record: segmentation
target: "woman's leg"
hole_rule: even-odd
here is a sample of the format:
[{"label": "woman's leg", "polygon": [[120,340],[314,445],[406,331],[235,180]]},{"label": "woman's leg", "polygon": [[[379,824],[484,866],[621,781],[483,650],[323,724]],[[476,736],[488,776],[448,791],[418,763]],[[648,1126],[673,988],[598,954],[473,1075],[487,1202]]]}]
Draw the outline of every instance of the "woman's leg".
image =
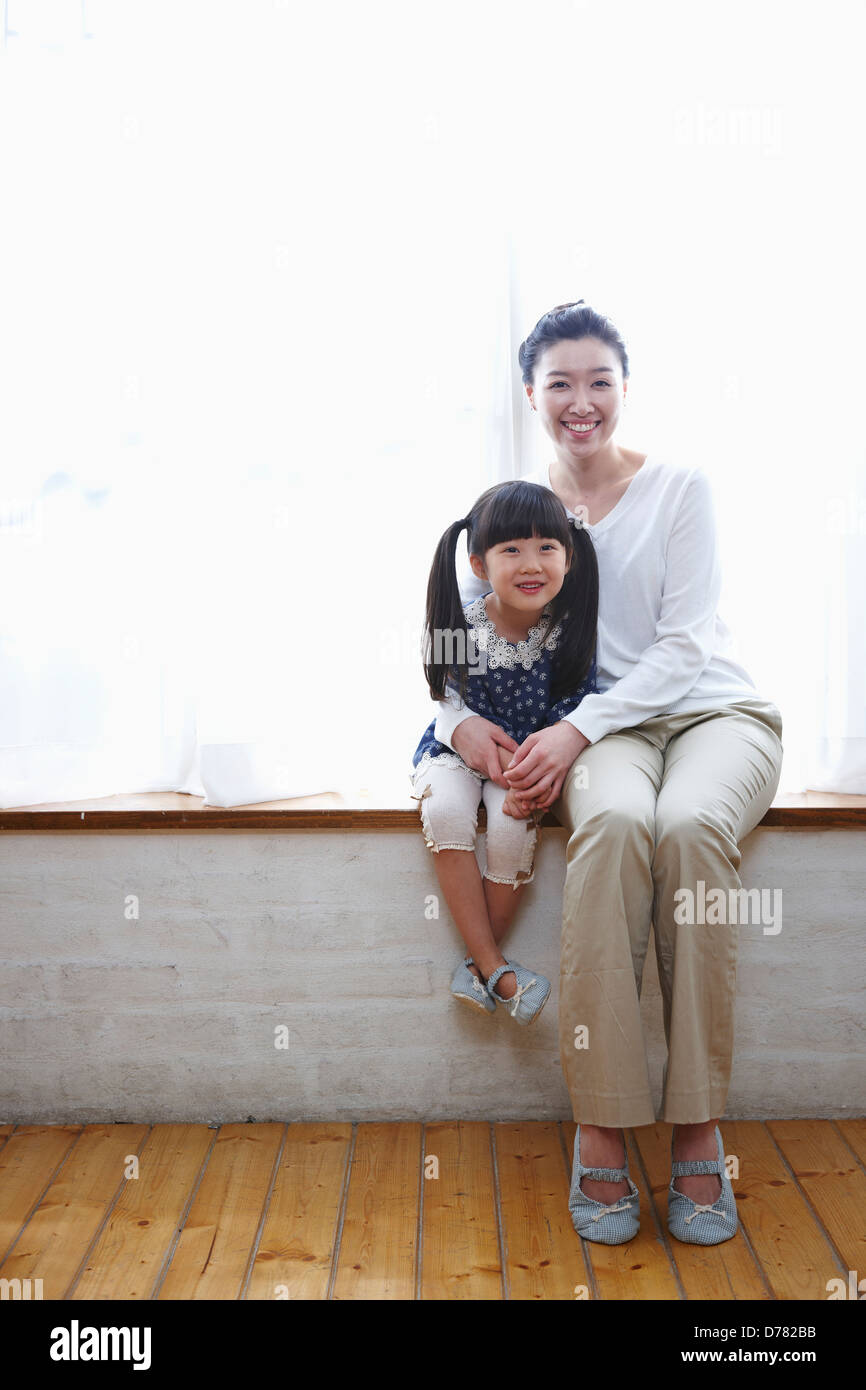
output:
[{"label": "woman's leg", "polygon": [[[569,833],[563,905],[559,1021],[561,1059],[576,1121],[581,1125],[581,1159],[586,1166],[622,1167],[625,1157],[621,1127],[653,1123],[655,1117],[638,996],[649,937],[653,896],[652,867],[655,802],[663,771],[660,749],[634,729],[608,735],[582,752],[571,769],[553,810]],[[581,1190],[596,1200],[609,1204],[628,1191],[627,1184],[584,1179]]]},{"label": "woman's leg", "polygon": [[[469,771],[459,767],[431,764],[415,779],[413,796],[418,802],[427,845],[433,851],[436,874],[453,919],[468,953],[478,965],[478,971],[485,980],[505,960],[492,931],[485,890],[475,853],[477,810],[483,786]],[[514,975],[503,976],[497,991],[503,998],[511,996],[516,988]]]},{"label": "woman's leg", "polygon": [[699,716],[668,716],[673,732],[666,749],[663,777],[656,808],[656,844],[653,862],[655,939],[669,1056],[666,1068],[662,1119],[678,1125],[701,1124],[725,1112],[733,1048],[733,1022],[739,925],[751,903],[740,891],[741,842],[759,822],[771,804],[780,779],[782,750],[778,712],[767,723],[737,704]]},{"label": "woman's leg", "polygon": [[[665,1072],[662,1119],[676,1125],[674,1159],[715,1157],[714,1128],[726,1107],[733,1052],[737,952],[740,924],[751,919],[751,901],[740,889],[741,842],[760,821],[774,799],[781,772],[781,718],[775,707],[754,700],[700,716],[669,716],[671,733],[656,811],[656,846],[653,865],[655,941],[669,1054]],[[678,1178],[676,1187],[697,1202],[713,1202],[721,1191],[717,1177]]]},{"label": "woman's leg", "polygon": [[572,1102],[574,1118],[583,1125],[619,1128],[655,1122],[639,1006],[639,992],[649,937],[653,896],[652,866],[655,805],[662,774],[662,752],[634,729],[608,735],[582,752],[567,775],[561,796],[552,808],[569,833],[563,901],[561,983],[559,1014],[561,1059]]}]

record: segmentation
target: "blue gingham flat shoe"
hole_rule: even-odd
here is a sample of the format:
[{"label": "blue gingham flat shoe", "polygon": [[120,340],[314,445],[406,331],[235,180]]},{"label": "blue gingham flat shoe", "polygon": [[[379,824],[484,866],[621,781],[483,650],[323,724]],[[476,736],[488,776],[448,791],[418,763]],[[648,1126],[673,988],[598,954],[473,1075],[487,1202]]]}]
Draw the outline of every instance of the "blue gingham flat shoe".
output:
[{"label": "blue gingham flat shoe", "polygon": [[[591,1242],[607,1244],[626,1243],[635,1237],[639,1230],[639,1192],[629,1176],[627,1147],[624,1167],[620,1168],[586,1168],[580,1160],[580,1124],[576,1129],[572,1180],[569,1201],[569,1208],[576,1233]],[[606,1205],[587,1196],[580,1188],[583,1177],[612,1182],[627,1180],[630,1192]]]},{"label": "blue gingham flat shoe", "polygon": [[470,956],[462,961],[453,974],[451,982],[451,990],[456,999],[477,1011],[491,1014],[496,1012],[496,1005],[483,981],[471,973],[467,966],[475,963]]},{"label": "blue gingham flat shoe", "polygon": [[[672,1156],[670,1184],[668,1194],[668,1229],[675,1238],[684,1243],[711,1245],[722,1243],[735,1235],[739,1224],[735,1198],[730,1180],[726,1175],[722,1138],[717,1125],[715,1132],[717,1151],[717,1159],[674,1161]],[[675,1189],[674,1182],[677,1178],[697,1174],[713,1174],[720,1177],[722,1189],[719,1198],[712,1204],[697,1204],[691,1198]],[[670,1150],[673,1156],[673,1133]]]},{"label": "blue gingham flat shoe", "polygon": [[[495,1001],[506,1009],[510,1017],[515,1019],[519,1024],[528,1025],[534,1022],[540,1014],[550,995],[551,989],[550,981],[539,973],[530,971],[513,961],[508,960],[506,964],[497,968],[488,978],[487,985],[488,992]],[[517,985],[514,995],[510,998],[506,999],[495,993],[495,985],[503,975],[512,971],[516,975]]]}]

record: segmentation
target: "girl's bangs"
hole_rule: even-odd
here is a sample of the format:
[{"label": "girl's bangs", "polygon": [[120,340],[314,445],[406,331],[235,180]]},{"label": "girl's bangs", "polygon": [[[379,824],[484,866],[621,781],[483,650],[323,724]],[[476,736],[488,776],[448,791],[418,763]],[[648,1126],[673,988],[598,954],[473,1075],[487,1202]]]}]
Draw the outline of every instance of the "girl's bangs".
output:
[{"label": "girl's bangs", "polygon": [[570,528],[565,510],[555,495],[539,485],[530,483],[518,483],[513,485],[506,484],[498,494],[491,499],[479,531],[479,543],[483,552],[510,540],[537,536],[555,538],[568,549],[571,545]]}]

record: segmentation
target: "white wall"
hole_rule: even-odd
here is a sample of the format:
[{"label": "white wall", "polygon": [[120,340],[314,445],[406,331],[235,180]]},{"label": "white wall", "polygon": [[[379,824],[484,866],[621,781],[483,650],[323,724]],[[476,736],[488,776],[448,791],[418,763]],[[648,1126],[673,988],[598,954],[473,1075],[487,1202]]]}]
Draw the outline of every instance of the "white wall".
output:
[{"label": "white wall", "polygon": [[[572,1118],[558,1054],[556,999],[565,831],[550,829],[541,833],[536,875],[509,943],[512,955],[553,979],[555,995],[534,1027],[521,1031],[505,1017],[473,1016],[451,999],[448,979],[462,952],[446,910],[439,922],[425,919],[425,901],[438,887],[419,831],[8,833],[0,837],[3,924],[0,969],[1,1122],[325,1120]],[[866,877],[862,830],[757,829],[745,842],[740,873],[744,886],[782,889],[783,931],[771,937],[758,925],[741,926],[737,1048],[728,1112],[731,1117],[839,1116],[866,1112],[863,1005],[863,911]],[[659,1094],[664,1044],[653,950],[649,950],[643,1005],[654,1082]],[[289,1049],[274,1048],[274,1029],[288,1027]],[[124,917],[128,896],[138,897],[138,920]]]}]

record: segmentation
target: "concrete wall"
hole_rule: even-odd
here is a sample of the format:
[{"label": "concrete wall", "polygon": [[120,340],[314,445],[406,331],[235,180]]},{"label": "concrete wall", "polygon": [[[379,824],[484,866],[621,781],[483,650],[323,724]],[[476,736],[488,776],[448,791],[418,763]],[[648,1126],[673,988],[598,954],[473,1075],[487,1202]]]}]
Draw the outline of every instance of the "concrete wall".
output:
[{"label": "concrete wall", "polygon": [[[452,1000],[448,980],[463,951],[443,900],[439,920],[427,920],[424,907],[438,885],[420,831],[5,833],[0,837],[2,935],[0,939],[0,1122],[176,1121],[572,1118],[559,1063],[556,999],[565,831],[546,828],[541,834],[536,873],[507,946],[510,954],[551,977],[555,993],[537,1024],[523,1031],[502,1015],[477,1017]],[[783,928],[766,936],[759,924],[740,926],[738,1040],[728,1114],[736,1118],[849,1115],[866,1113],[864,1002],[866,863],[862,830],[757,829],[745,842],[741,874],[744,886],[783,890]],[[658,1100],[664,1049],[657,975],[651,947],[644,981],[643,1015]],[[288,1049],[275,1048],[275,1028],[288,1029]]]}]

